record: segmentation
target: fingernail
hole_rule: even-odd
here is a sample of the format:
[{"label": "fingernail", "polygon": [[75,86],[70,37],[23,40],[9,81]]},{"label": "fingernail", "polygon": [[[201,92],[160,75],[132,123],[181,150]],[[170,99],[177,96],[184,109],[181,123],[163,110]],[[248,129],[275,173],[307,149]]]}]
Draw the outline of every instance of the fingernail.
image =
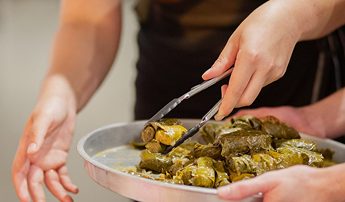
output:
[{"label": "fingernail", "polygon": [[218,194],[222,196],[222,195],[227,194],[225,195],[230,195],[233,190],[231,185],[230,187],[228,184],[228,186],[224,186],[217,189]]},{"label": "fingernail", "polygon": [[32,153],[36,152],[37,146],[37,144],[35,143],[31,143],[28,148],[27,151],[27,153]]},{"label": "fingernail", "polygon": [[211,69],[209,69],[203,73],[202,77],[203,77],[210,72]]},{"label": "fingernail", "polygon": [[217,192],[220,193],[220,192],[224,192],[225,188],[223,187],[219,187],[218,189],[217,187]]},{"label": "fingernail", "polygon": [[216,114],[214,118],[215,118],[216,121],[222,121],[220,120],[224,119],[225,116],[218,113],[219,114]]},{"label": "fingernail", "polygon": [[75,200],[71,199],[73,198],[68,195],[64,197],[63,202],[72,202]]}]

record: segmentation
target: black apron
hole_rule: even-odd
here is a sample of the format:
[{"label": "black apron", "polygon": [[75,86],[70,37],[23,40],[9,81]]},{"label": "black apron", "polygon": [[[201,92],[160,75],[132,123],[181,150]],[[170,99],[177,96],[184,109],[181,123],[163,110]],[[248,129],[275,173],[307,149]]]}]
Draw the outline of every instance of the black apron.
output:
[{"label": "black apron", "polygon": [[[266,1],[252,0],[236,0],[237,4],[230,4],[228,0],[178,0],[174,3],[166,3],[152,0],[147,2],[145,11],[140,3],[137,9],[141,27],[138,35],[139,57],[137,64],[135,119],[146,119],[151,117],[161,108],[170,101],[186,92],[193,86],[202,82],[201,74],[213,64],[232,33],[243,19],[257,7]],[[320,52],[323,40],[298,43],[295,48],[290,62],[284,77],[273,83],[263,88],[257,99],[250,107],[290,105],[299,106],[310,104],[315,93],[315,79],[317,75]],[[201,118],[221,97],[220,86],[229,81],[225,80],[221,83],[217,84],[184,102],[171,112],[167,117],[186,118]],[[327,68],[322,68],[321,81],[322,85],[318,87],[317,100],[322,98],[337,90],[334,81],[334,69],[329,67],[333,65],[327,53],[322,62]]]}]

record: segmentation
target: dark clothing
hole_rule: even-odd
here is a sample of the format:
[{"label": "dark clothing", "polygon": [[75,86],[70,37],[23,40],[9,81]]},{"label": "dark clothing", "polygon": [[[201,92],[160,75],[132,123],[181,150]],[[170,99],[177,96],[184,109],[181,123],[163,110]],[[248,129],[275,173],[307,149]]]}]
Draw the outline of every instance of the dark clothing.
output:
[{"label": "dark clothing", "polygon": [[161,22],[171,29],[175,30],[180,29],[184,31],[191,28],[199,28],[203,29],[208,28],[223,28],[232,25],[239,25],[251,12],[262,4],[266,2],[266,0],[139,0],[137,8],[138,17],[140,22],[144,23],[148,21],[153,22]]},{"label": "dark clothing", "polygon": [[[258,6],[266,1],[249,1],[237,0],[237,6],[231,7],[228,0],[207,0],[201,1],[191,0],[183,1],[179,3],[167,4],[158,3],[154,1],[150,3],[150,8],[147,17],[142,19],[141,28],[138,35],[139,51],[139,59],[137,65],[135,119],[145,119],[149,118],[172,99],[178,97],[189,90],[193,86],[202,82],[201,74],[213,64],[232,33],[243,19]],[[317,41],[311,41],[297,44],[284,77],[262,89],[261,93],[251,107],[288,105],[297,106],[310,104],[319,56],[319,46]],[[220,86],[229,81],[225,79],[222,83],[217,84],[184,102],[171,112],[168,116],[179,118],[201,118],[221,97]],[[332,68],[324,68],[322,87],[319,98],[325,97],[335,90]],[[229,9],[234,12],[237,8],[238,15],[226,14]],[[330,63],[327,58],[326,64]]]}]

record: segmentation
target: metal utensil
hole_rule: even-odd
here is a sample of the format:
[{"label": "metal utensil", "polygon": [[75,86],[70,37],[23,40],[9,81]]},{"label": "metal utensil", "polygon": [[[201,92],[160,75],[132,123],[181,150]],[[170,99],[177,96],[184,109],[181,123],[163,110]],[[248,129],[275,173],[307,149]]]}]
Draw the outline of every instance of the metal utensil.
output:
[{"label": "metal utensil", "polygon": [[157,121],[161,119],[167,114],[184,100],[188,99],[198,93],[206,89],[211,86],[220,81],[231,74],[233,69],[234,68],[231,68],[225,72],[221,75],[210,80],[204,82],[193,87],[192,87],[190,91],[184,94],[178,98],[176,98],[171,101],[167,104],[160,110],[151,118],[149,119],[147,123]]},{"label": "metal utensil", "polygon": [[[185,100],[206,89],[211,86],[220,81],[231,74],[233,70],[233,68],[231,68],[225,72],[221,75],[210,80],[206,81],[191,88],[191,90],[178,98],[176,98],[171,101],[160,110],[150,119],[147,121],[146,125],[151,122],[157,121],[161,119],[167,114],[184,100]],[[211,109],[211,110],[206,113],[201,120],[197,125],[191,128],[172,146],[167,147],[165,151],[161,153],[166,154],[168,153],[174,148],[180,145],[186,140],[196,134],[202,126],[214,116],[217,112],[221,103],[220,99]]]},{"label": "metal utensil", "polygon": [[172,149],[180,145],[186,140],[196,134],[202,126],[212,118],[217,112],[221,103],[221,100],[219,100],[211,109],[206,115],[204,115],[200,122],[196,125],[188,130],[176,143],[172,146],[167,147],[162,153],[164,154],[168,154]]}]

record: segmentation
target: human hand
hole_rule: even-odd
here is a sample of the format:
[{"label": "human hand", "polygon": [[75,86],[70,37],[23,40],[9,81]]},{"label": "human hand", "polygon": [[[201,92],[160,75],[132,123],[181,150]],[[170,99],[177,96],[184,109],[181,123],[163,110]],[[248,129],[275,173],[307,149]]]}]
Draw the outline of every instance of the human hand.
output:
[{"label": "human hand", "polygon": [[292,1],[269,1],[258,8],[245,19],[230,37],[226,45],[218,58],[210,69],[205,72],[202,76],[204,80],[208,80],[221,74],[234,65],[234,69],[220,107],[218,113],[215,118],[219,120],[230,114],[233,108],[251,105],[263,87],[282,77],[284,75],[295,45],[299,39],[300,35],[300,31],[294,18],[294,5],[290,5]]},{"label": "human hand", "polygon": [[26,125],[17,150],[13,164],[12,172],[12,176],[15,188],[20,201],[29,201],[40,202],[45,201],[45,196],[43,188],[43,182],[48,189],[58,200],[66,202],[74,200],[66,192],[78,193],[78,189],[71,181],[68,175],[66,164],[67,157],[71,142],[75,123],[76,110],[74,98],[69,88],[62,79],[52,79],[52,81],[47,83],[40,97],[36,107],[32,113]]},{"label": "human hand", "polygon": [[292,201],[297,202],[304,202],[308,201],[319,202],[329,201],[336,202],[344,201],[344,189],[339,175],[342,171],[339,166],[334,168],[333,167],[320,169],[300,165],[284,169],[269,172],[256,177],[252,179],[245,180],[228,185],[225,186],[218,189],[218,194],[220,198],[227,200],[241,200],[259,193],[263,193],[263,202],[288,202]]}]

